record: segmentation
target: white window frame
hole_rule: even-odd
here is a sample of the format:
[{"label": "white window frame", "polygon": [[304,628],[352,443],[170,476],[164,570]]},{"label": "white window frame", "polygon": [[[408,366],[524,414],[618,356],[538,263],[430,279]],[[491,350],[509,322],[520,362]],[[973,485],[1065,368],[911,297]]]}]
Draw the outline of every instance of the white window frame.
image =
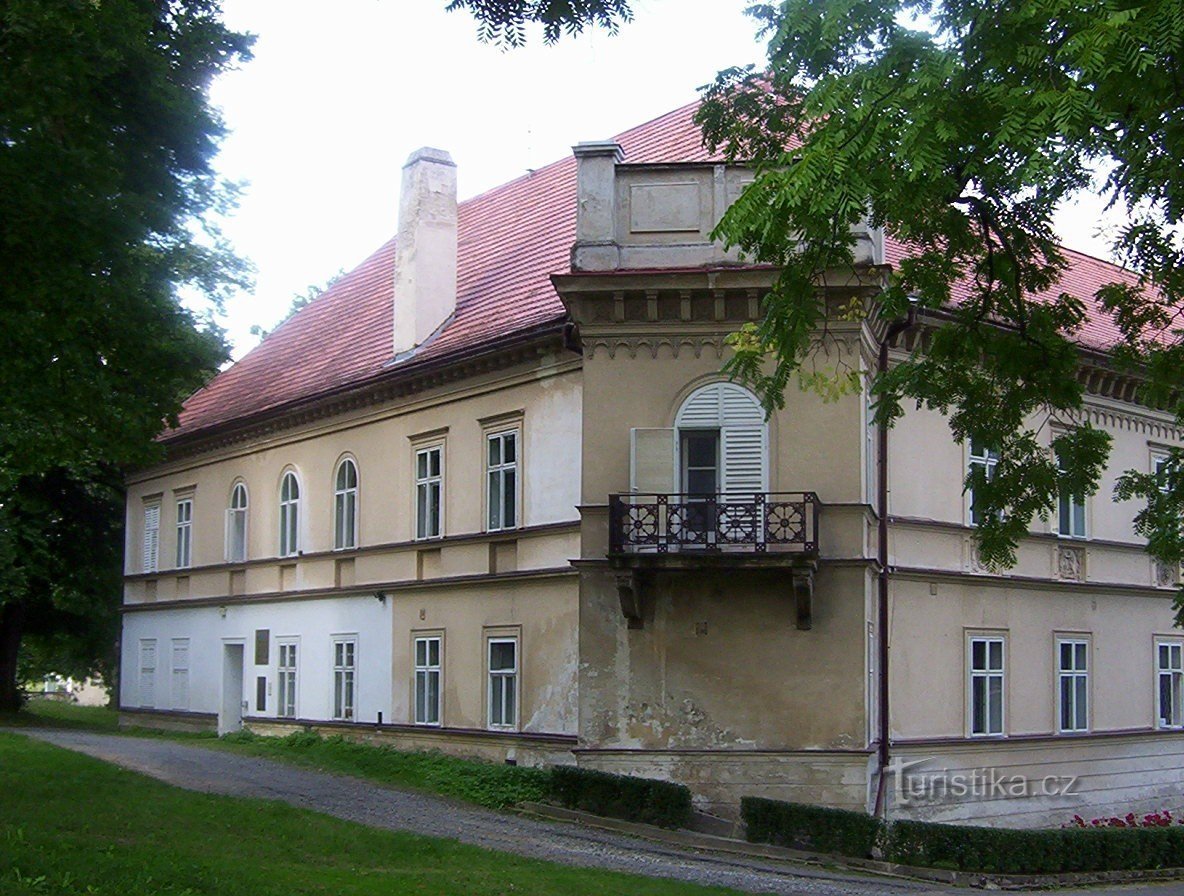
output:
[{"label": "white window frame", "polygon": [[[1057,533],[1060,537],[1079,539],[1084,539],[1088,537],[1088,522],[1085,496],[1075,496],[1061,489],[1058,496]],[[1065,472],[1058,457],[1058,466],[1059,472]],[[1065,526],[1066,518],[1068,522],[1068,532]]]},{"label": "white window frame", "polygon": [[[1155,450],[1151,452],[1151,473],[1158,478],[1165,469],[1171,458],[1167,452]],[[1158,486],[1161,492],[1166,494],[1169,490],[1168,485],[1165,483]]]},{"label": "white window frame", "polygon": [[[1078,635],[1057,636],[1055,643],[1056,685],[1056,724],[1059,733],[1081,733],[1090,731],[1090,684],[1091,642],[1089,638]],[[1069,662],[1066,666],[1065,648],[1069,648]],[[1070,718],[1070,725],[1065,724],[1066,713]]]},{"label": "white window frame", "polygon": [[298,718],[299,674],[299,664],[300,646],[299,639],[289,638],[280,639],[276,638],[277,654],[277,685],[276,718]]},{"label": "white window frame", "polygon": [[[294,470],[286,470],[282,476],[279,493],[279,557],[291,557],[299,555],[301,548],[300,526],[302,490],[299,477]],[[295,495],[291,493],[288,486],[289,481],[295,486]]]},{"label": "white window frame", "polygon": [[145,504],[144,509],[144,526],[142,546],[142,571],[146,573],[159,571],[160,523],[161,501],[153,501]]},{"label": "white window frame", "polygon": [[333,675],[332,690],[333,696],[332,719],[342,721],[357,721],[357,635],[345,635],[333,637],[332,644]]},{"label": "white window frame", "polygon": [[[972,440],[967,447],[967,471],[976,466],[981,466],[985,468],[988,481],[993,479],[995,470],[1001,458],[998,450],[977,445]],[[978,519],[974,507],[974,495],[973,490],[967,490],[967,519],[970,526],[978,526]]]},{"label": "white window frame", "polygon": [[[1184,728],[1184,642],[1180,638],[1155,638],[1155,681],[1154,702],[1156,717],[1156,727],[1160,729],[1177,729]],[[1170,717],[1163,713],[1163,690],[1165,677],[1168,678],[1170,710]],[[1167,662],[1165,665],[1165,650]]]},{"label": "white window frame", "polygon": [[[489,635],[486,639],[487,697],[487,724],[490,729],[518,731],[518,721],[520,710],[520,669],[521,665],[520,640],[517,636],[503,635]],[[499,644],[512,644],[514,651],[514,662],[512,668],[493,668],[493,647]],[[511,695],[511,718],[506,718],[507,693]],[[501,695],[495,703],[495,690]],[[500,687],[494,685],[500,681]]]},{"label": "white window frame", "polygon": [[[445,475],[445,442],[436,442],[415,447],[413,459],[413,473],[415,482],[413,516],[416,540],[429,540],[444,537]],[[433,454],[438,457],[437,472],[433,475],[431,461]],[[435,497],[435,515],[431,515],[433,493]],[[421,501],[425,511],[422,517],[420,511]],[[421,469],[421,458],[425,460]]]},{"label": "white window frame", "polygon": [[190,638],[172,638],[170,646],[171,690],[172,706],[174,710],[188,711],[190,706]]},{"label": "white window frame", "polygon": [[[968,736],[973,738],[1002,737],[1006,731],[1006,637],[1001,633],[989,633],[973,632],[966,635],[966,728]],[[998,726],[992,726],[992,695],[991,684],[998,681]],[[983,703],[982,717],[984,722],[981,730],[976,730],[976,702],[981,693]],[[984,663],[980,666],[975,663],[975,647],[979,644],[984,644]],[[999,645],[999,661],[997,665],[992,662],[993,645]]]},{"label": "white window frame", "polygon": [[[522,479],[520,472],[521,456],[521,431],[518,427],[485,432],[486,495],[486,531],[502,531],[519,528],[521,516],[520,494]],[[508,442],[513,444],[513,461],[506,461],[506,446]],[[513,515],[506,515],[506,496],[513,499]],[[492,453],[495,444],[497,446],[499,462],[494,463]],[[505,487],[507,477],[513,477],[509,488]]]},{"label": "white window frame", "polygon": [[[229,505],[227,509],[226,560],[231,563],[246,562],[248,554],[248,529],[249,493],[244,482],[236,481],[232,487]],[[237,538],[241,531],[241,543],[236,543]],[[241,507],[238,501],[241,493]]]},{"label": "white window frame", "polygon": [[139,670],[137,702],[140,707],[147,708],[156,708],[156,700],[157,638],[143,638],[139,640],[138,649]]},{"label": "white window frame", "polygon": [[[413,639],[413,663],[414,667],[413,690],[413,721],[415,725],[437,727],[443,724],[443,636],[439,632],[431,634],[417,634]],[[428,685],[434,678],[435,684],[435,697],[434,706],[430,704],[431,689]],[[432,663],[431,646],[434,641],[436,648],[436,662]],[[421,660],[420,649],[423,644],[423,656]]]},{"label": "white window frame", "polygon": [[176,509],[176,534],[175,557],[177,569],[188,569],[192,564],[192,533],[193,511],[193,496],[178,498],[175,505]]},{"label": "white window frame", "polygon": [[[334,529],[334,549],[339,551],[356,549],[359,543],[358,532],[359,514],[358,510],[360,477],[356,461],[349,455],[339,461],[334,473],[334,505],[333,509]],[[347,477],[343,485],[342,478],[348,471],[352,471],[352,486]]]}]

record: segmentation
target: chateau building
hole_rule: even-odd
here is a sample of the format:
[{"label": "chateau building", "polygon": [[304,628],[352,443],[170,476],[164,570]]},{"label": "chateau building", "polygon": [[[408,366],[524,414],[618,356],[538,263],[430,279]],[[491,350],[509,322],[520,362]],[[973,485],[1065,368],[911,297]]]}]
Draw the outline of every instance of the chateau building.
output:
[{"label": "chateau building", "polygon": [[[955,444],[940,414],[910,409],[880,444],[865,390],[830,402],[796,389],[768,420],[751,392],[721,374],[728,335],[755,318],[775,270],[743,263],[711,240],[710,231],[753,174],[707,154],[688,106],[602,142],[577,144],[573,156],[459,204],[449,154],[424,148],[405,164],[397,236],[187,401],[178,426],[162,435],[167,459],[129,477],[120,704],[134,724],[284,732],[305,728],[526,764],[564,763],[684,781],[703,810],[731,816],[745,793],[916,817],[1014,825],[1058,825],[1074,814],[1180,807],[1184,760],[1184,634],[1172,625],[1177,572],[1152,564],[1130,524],[1136,507],[1110,498],[1122,469],[1151,470],[1182,437],[1169,415],[1136,403],[1134,382],[1107,364],[1114,331],[1098,316],[1080,333],[1087,419],[1114,435],[1112,462],[1096,496],[1063,500],[1057,519],[1035,523],[1012,570],[984,570],[974,550],[972,497],[962,491],[967,466],[996,464],[991,446]],[[921,316],[910,329],[835,317],[824,361],[871,373],[941,321]],[[876,229],[858,228],[855,268],[832,273],[824,299],[838,307],[869,293],[891,270],[902,249]],[[1061,287],[1086,299],[1121,271],[1073,252]]]}]

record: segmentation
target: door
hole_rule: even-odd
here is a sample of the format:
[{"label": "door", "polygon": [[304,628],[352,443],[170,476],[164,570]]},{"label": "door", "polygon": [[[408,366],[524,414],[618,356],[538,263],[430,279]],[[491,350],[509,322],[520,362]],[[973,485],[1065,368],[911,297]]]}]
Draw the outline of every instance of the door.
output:
[{"label": "door", "polygon": [[709,546],[715,543],[717,497],[720,491],[720,432],[716,430],[681,430],[680,435],[680,486],[684,496],[682,505],[676,511],[674,521],[680,524],[671,528],[678,541],[687,546]]},{"label": "door", "polygon": [[225,643],[224,648],[221,707],[218,719],[218,734],[221,735],[241,730],[243,713],[244,647],[242,643]]}]

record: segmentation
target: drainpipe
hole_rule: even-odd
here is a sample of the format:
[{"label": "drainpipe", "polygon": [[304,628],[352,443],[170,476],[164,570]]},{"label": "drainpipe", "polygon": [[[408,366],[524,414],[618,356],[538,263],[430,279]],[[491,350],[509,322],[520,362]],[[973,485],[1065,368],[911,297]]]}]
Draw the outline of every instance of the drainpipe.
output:
[{"label": "drainpipe", "polygon": [[[878,426],[877,490],[878,522],[878,668],[879,703],[878,762],[879,768],[874,815],[880,818],[885,812],[886,771],[889,763],[889,737],[890,729],[889,706],[889,644],[888,640],[889,608],[888,477],[888,423],[882,420]],[[879,344],[878,376],[882,377],[888,370],[890,344],[901,334],[915,325],[917,315],[915,306],[909,309],[907,318],[894,320],[888,327]]]}]

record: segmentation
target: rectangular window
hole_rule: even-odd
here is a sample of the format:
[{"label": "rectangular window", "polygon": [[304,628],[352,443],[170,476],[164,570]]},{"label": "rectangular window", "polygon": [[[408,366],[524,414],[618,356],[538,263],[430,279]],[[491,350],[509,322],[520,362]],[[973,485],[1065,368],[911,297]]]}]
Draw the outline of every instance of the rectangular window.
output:
[{"label": "rectangular window", "polygon": [[517,430],[487,435],[487,484],[488,530],[513,529],[517,524],[518,442]]},{"label": "rectangular window", "polygon": [[176,567],[180,569],[188,568],[191,564],[192,544],[192,523],[193,501],[189,497],[178,501],[176,505]]},{"label": "rectangular window", "polygon": [[256,665],[268,665],[270,653],[269,647],[270,643],[270,630],[263,629],[261,630],[255,630],[254,647],[254,661]]},{"label": "rectangular window", "polygon": [[[979,467],[983,470],[988,481],[993,480],[996,467],[1000,458],[998,451],[978,442],[971,442],[968,464],[972,471]],[[982,512],[976,508],[976,503],[973,491],[970,491],[970,521],[972,525],[979,525],[983,518]]]},{"label": "rectangular window", "polygon": [[267,701],[267,676],[257,676],[256,681],[256,688],[255,707],[257,712],[262,712],[266,711]]},{"label": "rectangular window", "polygon": [[415,657],[415,723],[422,725],[440,725],[441,716],[441,637],[421,637],[414,640]]},{"label": "rectangular window", "polygon": [[1152,458],[1153,472],[1158,482],[1160,491],[1166,494],[1170,491],[1169,474],[1170,472],[1169,457],[1165,455],[1155,454]]},{"label": "rectangular window", "polygon": [[354,720],[355,714],[356,641],[352,639],[335,640],[333,645],[334,655],[333,679],[334,697],[334,711],[333,718],[339,720]]},{"label": "rectangular window", "polygon": [[156,639],[141,639],[139,643],[139,706],[151,708],[155,706],[156,643]]},{"label": "rectangular window", "polygon": [[1077,639],[1059,639],[1057,643],[1058,665],[1058,701],[1059,729],[1061,733],[1087,731],[1089,727],[1088,716],[1088,667],[1089,641]]},{"label": "rectangular window", "polygon": [[296,717],[297,661],[297,644],[292,642],[278,644],[279,657],[278,664],[278,693],[277,716],[292,718]]},{"label": "rectangular window", "polygon": [[189,639],[173,639],[171,645],[172,704],[174,709],[185,711],[189,709]]},{"label": "rectangular window", "polygon": [[1071,494],[1062,488],[1059,498],[1058,533],[1065,537],[1082,538],[1086,537],[1085,505],[1083,496]]},{"label": "rectangular window", "polygon": [[144,529],[142,555],[142,572],[154,572],[158,570],[159,551],[160,504],[152,504],[145,507],[144,514]]},{"label": "rectangular window", "polygon": [[1004,639],[999,637],[974,636],[969,639],[969,697],[970,735],[975,736],[989,736],[1004,734]]},{"label": "rectangular window", "polygon": [[1156,643],[1157,663],[1157,690],[1158,726],[1162,728],[1178,728],[1184,726],[1184,706],[1182,706],[1182,687],[1184,683],[1184,644],[1177,641],[1161,641]]},{"label": "rectangular window", "polygon": [[438,445],[416,451],[416,537],[421,539],[438,537],[442,534],[441,515],[443,496],[442,466],[443,446]]},{"label": "rectangular window", "polygon": [[489,638],[488,643],[489,701],[488,719],[490,728],[503,728],[512,729],[517,727],[518,679],[517,654],[517,640],[513,638]]}]

